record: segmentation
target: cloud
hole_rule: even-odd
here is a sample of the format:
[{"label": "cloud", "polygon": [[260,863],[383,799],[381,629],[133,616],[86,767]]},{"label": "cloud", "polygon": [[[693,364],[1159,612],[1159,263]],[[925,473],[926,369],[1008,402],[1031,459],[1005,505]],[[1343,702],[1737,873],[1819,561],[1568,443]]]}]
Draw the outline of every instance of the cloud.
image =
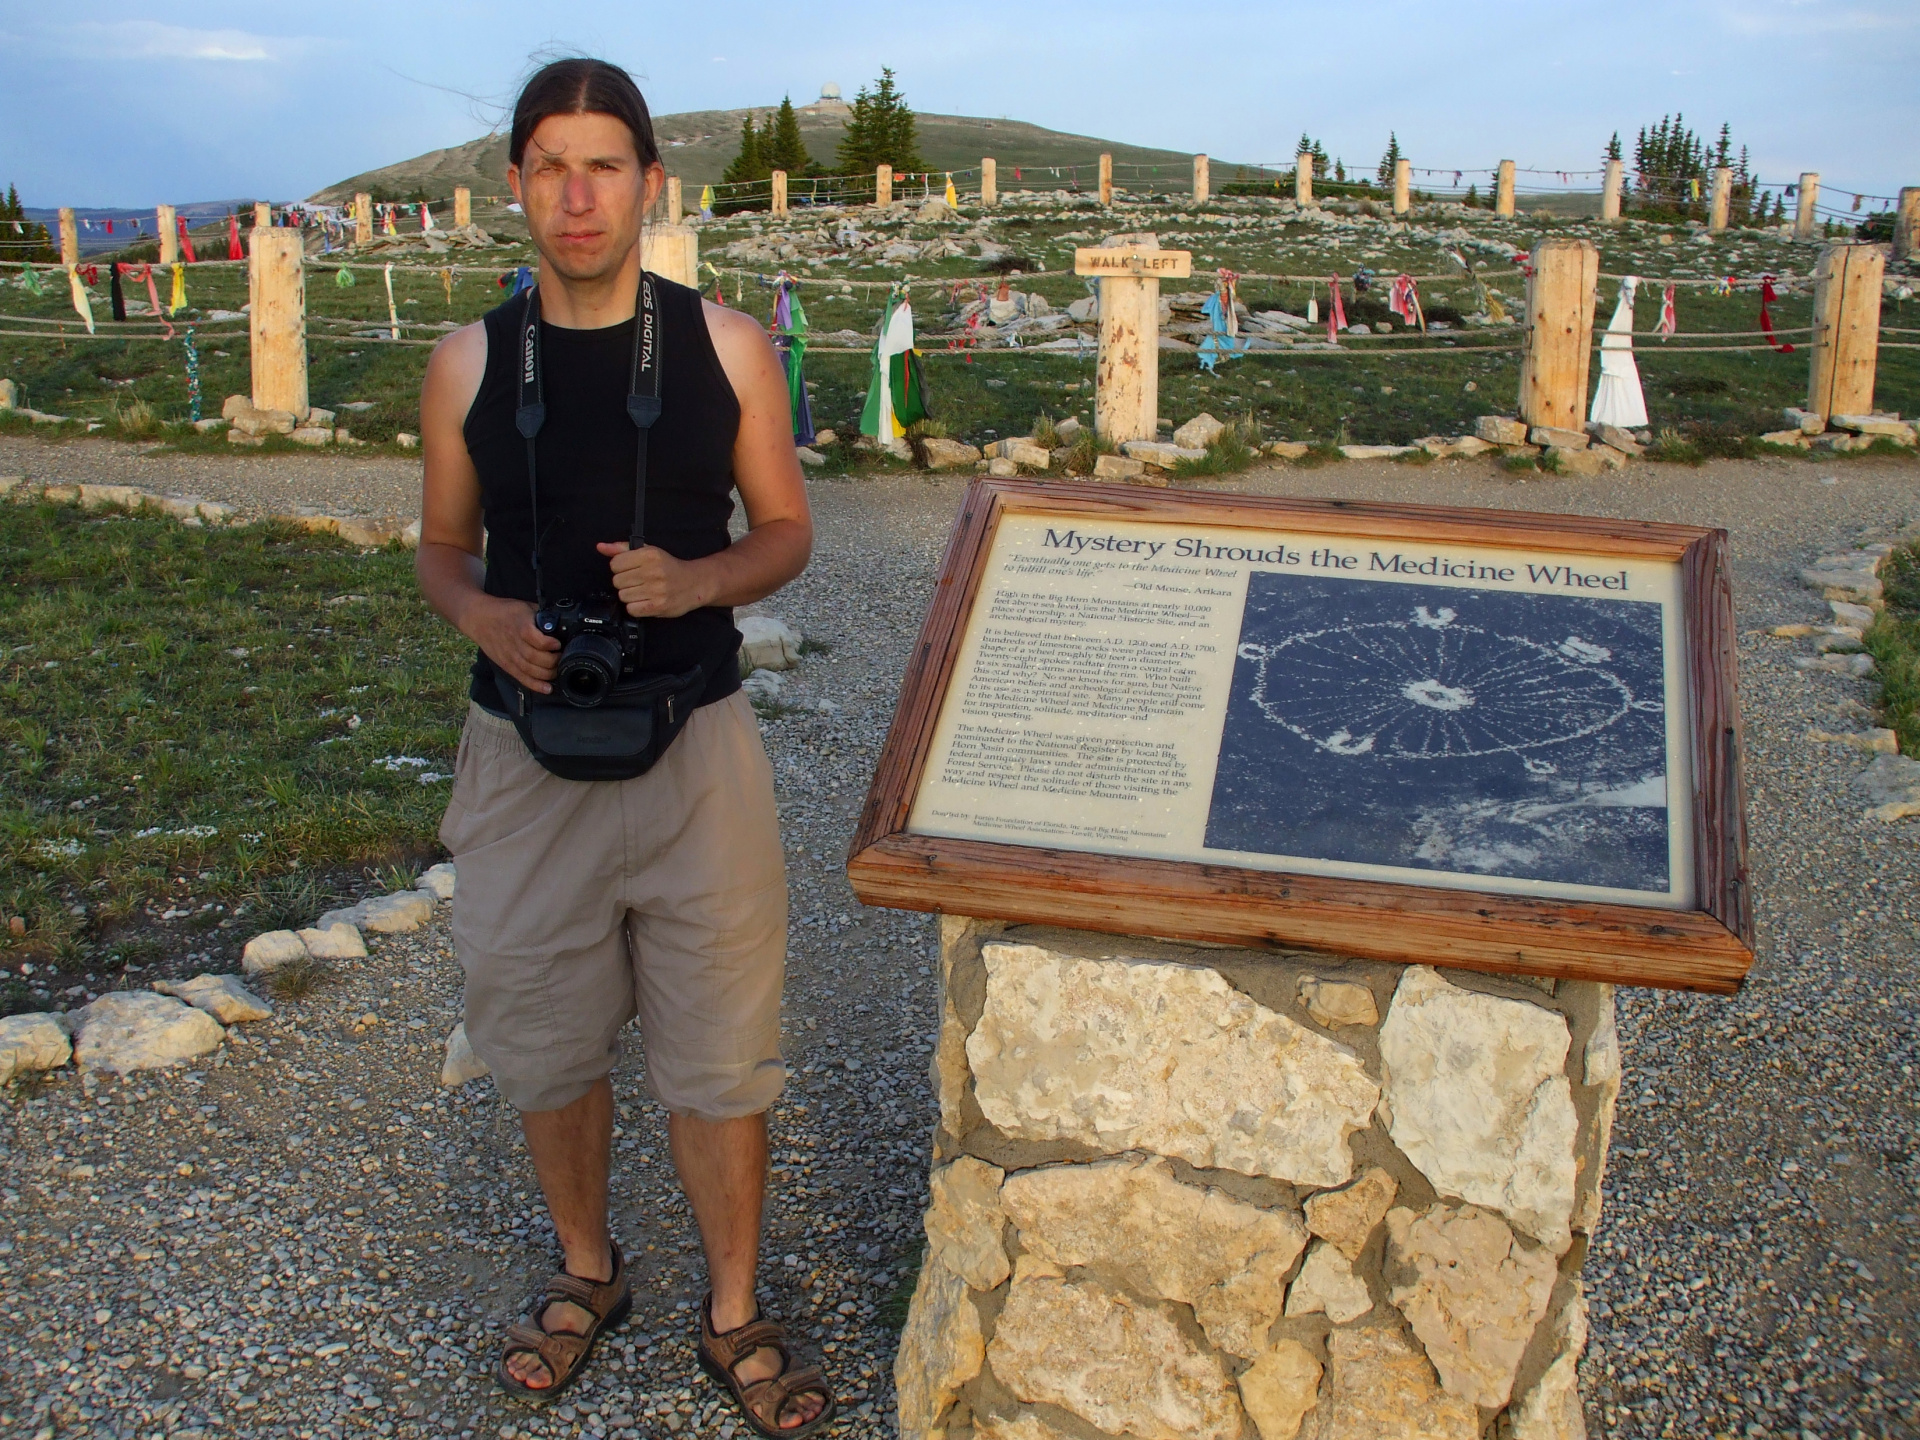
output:
[{"label": "cloud", "polygon": [[199,29],[146,20],[127,20],[115,22],[88,21],[46,30],[46,37],[59,49],[91,59],[124,60],[186,60],[206,62],[264,63],[284,60],[319,43],[309,38],[262,35],[235,29]]}]

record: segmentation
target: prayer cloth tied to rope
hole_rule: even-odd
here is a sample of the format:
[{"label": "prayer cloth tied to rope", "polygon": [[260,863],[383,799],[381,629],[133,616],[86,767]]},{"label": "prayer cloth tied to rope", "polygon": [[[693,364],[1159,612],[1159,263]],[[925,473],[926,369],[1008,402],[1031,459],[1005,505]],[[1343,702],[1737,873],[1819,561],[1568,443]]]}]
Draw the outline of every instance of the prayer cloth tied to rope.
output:
[{"label": "prayer cloth tied to rope", "polygon": [[807,344],[808,321],[795,283],[784,271],[776,278],[777,296],[770,328],[775,346],[780,354],[787,379],[793,432],[796,445],[812,445],[816,434],[810,411],[810,403],[804,379],[803,365]]},{"label": "prayer cloth tied to rope", "polygon": [[1635,296],[1639,278],[1629,275],[1621,281],[1616,307],[1601,343],[1600,374],[1589,416],[1590,422],[1615,426],[1625,429],[1636,429],[1648,423],[1643,389],[1632,347]]}]

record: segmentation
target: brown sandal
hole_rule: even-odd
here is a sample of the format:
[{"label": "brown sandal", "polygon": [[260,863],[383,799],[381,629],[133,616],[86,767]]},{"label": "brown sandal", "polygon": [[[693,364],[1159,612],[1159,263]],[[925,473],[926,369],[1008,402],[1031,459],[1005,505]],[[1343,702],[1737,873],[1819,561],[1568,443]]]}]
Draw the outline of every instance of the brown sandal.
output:
[{"label": "brown sandal", "polygon": [[[606,1283],[577,1277],[563,1270],[548,1280],[544,1294],[524,1321],[507,1326],[495,1373],[497,1383],[509,1394],[533,1405],[546,1405],[557,1399],[582,1372],[600,1334],[621,1324],[630,1313],[632,1301],[622,1253],[616,1243],[609,1242],[614,1273]],[[568,1302],[588,1311],[595,1318],[586,1333],[544,1330],[539,1323],[547,1307],[557,1302]],[[553,1379],[546,1387],[532,1387],[512,1376],[506,1362],[517,1354],[535,1354]]]},{"label": "brown sandal", "polygon": [[[825,1428],[837,1417],[836,1403],[822,1371],[815,1365],[795,1368],[783,1325],[759,1316],[745,1325],[723,1334],[714,1330],[711,1315],[712,1292],[708,1293],[701,1306],[701,1336],[697,1352],[699,1364],[714,1380],[728,1390],[748,1424],[759,1435],[770,1440],[803,1440]],[[739,1363],[761,1349],[771,1349],[780,1355],[783,1367],[776,1376],[744,1383],[732,1373]],[[816,1417],[796,1426],[782,1426],[778,1421],[790,1401],[803,1394],[818,1394],[824,1406]]]}]

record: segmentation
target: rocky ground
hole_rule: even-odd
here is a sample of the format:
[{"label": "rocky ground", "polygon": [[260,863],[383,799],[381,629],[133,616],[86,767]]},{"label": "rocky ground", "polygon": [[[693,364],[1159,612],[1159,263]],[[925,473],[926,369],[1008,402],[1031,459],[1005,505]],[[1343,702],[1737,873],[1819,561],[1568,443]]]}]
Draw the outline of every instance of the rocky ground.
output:
[{"label": "rocky ground", "polygon": [[[703,1270],[636,1055],[618,1079],[617,1228],[636,1259],[637,1311],[565,1406],[538,1414],[504,1402],[490,1382],[494,1335],[555,1257],[514,1122],[484,1079],[450,1092],[437,1085],[442,1039],[458,1016],[459,988],[442,917],[412,935],[372,938],[372,955],[253,1026],[199,1067],[92,1082],[69,1069],[7,1091],[0,1221],[0,1431],[10,1434],[323,1436],[734,1435],[717,1390],[693,1369],[690,1344]],[[1592,1433],[1613,1437],[1920,1435],[1916,1316],[1914,823],[1866,822],[1849,782],[1866,758],[1806,732],[1858,729],[1869,683],[1791,666],[1809,644],[1764,635],[1771,625],[1825,619],[1821,600],[1794,577],[1812,557],[1920,518],[1912,463],[1646,465],[1608,479],[1520,481],[1483,462],[1255,472],[1230,483],[1253,492],[1404,499],[1726,524],[1734,538],[1760,951],[1748,989],[1732,1000],[1628,991],[1619,1016],[1627,1065],[1602,1226],[1588,1264],[1595,1330],[1585,1370]],[[960,492],[958,481],[813,481],[821,544],[810,572],[769,606],[827,646],[791,676],[765,729],[778,781],[794,901],[787,1042],[795,1080],[773,1117],[777,1170],[765,1269],[767,1303],[823,1355],[852,1415],[841,1434],[887,1433],[893,1320],[916,1255],[931,1101],[924,1069],[933,1022],[930,921],[862,909],[846,888],[841,863]],[[41,479],[151,484],[268,508],[291,471],[255,477],[249,461],[172,459],[163,485],[123,451],[87,445],[0,451],[0,468]],[[374,513],[397,508],[373,487],[408,487],[402,468],[319,459],[297,470],[333,503]]]}]

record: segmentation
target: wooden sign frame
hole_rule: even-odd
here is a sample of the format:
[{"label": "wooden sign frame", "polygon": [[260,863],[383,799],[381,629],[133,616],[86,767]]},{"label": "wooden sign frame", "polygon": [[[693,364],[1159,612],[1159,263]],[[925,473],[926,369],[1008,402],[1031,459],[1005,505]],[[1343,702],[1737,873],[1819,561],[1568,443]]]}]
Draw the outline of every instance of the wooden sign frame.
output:
[{"label": "wooden sign frame", "polygon": [[[1082,483],[979,479],[967,491],[850,853],[847,872],[858,898],[872,905],[1251,947],[1321,950],[1371,959],[1722,993],[1737,991],[1753,959],[1753,922],[1748,883],[1733,610],[1726,531],[1660,523],[1407,505],[1243,496]],[[1679,565],[1691,762],[1694,907],[1683,909],[1541,898],[915,834],[906,828],[999,522],[1015,513],[1078,520],[1176,522],[1355,538],[1536,549]]]}]

